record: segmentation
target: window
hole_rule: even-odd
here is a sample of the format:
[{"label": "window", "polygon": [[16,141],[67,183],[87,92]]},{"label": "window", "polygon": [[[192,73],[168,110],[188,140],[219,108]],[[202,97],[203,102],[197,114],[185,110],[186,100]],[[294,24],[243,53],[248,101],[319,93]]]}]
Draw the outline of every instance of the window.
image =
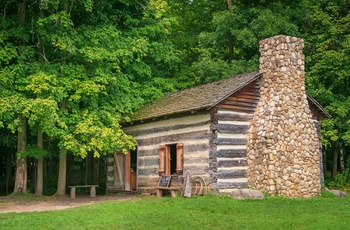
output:
[{"label": "window", "polygon": [[159,175],[165,175],[182,174],[183,170],[183,145],[181,144],[171,144],[169,145],[163,145],[159,146]]}]

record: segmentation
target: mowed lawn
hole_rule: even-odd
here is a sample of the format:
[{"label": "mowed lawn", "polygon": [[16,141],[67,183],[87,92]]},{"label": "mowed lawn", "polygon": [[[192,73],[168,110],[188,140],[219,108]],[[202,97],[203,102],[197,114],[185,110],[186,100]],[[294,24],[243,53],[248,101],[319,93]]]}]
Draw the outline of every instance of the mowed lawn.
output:
[{"label": "mowed lawn", "polygon": [[165,197],[161,198],[151,197],[141,197],[135,200],[123,201],[112,201],[58,211],[23,213],[10,213],[0,214],[0,229],[286,229],[350,229],[350,197],[341,198],[331,197],[320,197],[307,199],[275,198],[270,197],[265,200],[234,200],[226,196],[219,196],[207,195],[209,196],[186,198],[175,198]]}]

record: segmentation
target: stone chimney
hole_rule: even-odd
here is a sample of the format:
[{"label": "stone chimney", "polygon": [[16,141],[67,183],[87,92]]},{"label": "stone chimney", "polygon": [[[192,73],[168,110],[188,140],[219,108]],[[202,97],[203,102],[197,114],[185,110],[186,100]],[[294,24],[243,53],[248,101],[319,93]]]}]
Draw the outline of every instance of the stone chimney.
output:
[{"label": "stone chimney", "polygon": [[260,41],[260,72],[263,74],[260,91],[261,96],[251,124],[251,131],[247,138],[248,176],[248,182],[251,187],[265,191],[272,195],[278,195],[290,197],[308,197],[318,195],[321,189],[320,172],[320,155],[318,134],[313,122],[305,91],[304,74],[304,56],[302,52],[304,45],[302,39],[288,36],[276,36]]}]

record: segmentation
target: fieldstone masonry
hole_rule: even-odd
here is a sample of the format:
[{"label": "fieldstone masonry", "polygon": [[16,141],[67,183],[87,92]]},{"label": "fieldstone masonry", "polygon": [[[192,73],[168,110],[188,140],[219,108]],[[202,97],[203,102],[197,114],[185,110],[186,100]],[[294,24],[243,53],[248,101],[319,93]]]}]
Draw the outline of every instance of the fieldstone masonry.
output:
[{"label": "fieldstone masonry", "polygon": [[277,36],[260,41],[260,71],[263,75],[261,86],[261,96],[251,124],[251,131],[247,138],[248,178],[248,182],[251,187],[265,191],[272,195],[280,195],[290,197],[308,197],[318,195],[321,189],[320,174],[320,158],[319,141],[309,108],[304,83],[304,69],[303,40],[295,37],[285,36]]}]

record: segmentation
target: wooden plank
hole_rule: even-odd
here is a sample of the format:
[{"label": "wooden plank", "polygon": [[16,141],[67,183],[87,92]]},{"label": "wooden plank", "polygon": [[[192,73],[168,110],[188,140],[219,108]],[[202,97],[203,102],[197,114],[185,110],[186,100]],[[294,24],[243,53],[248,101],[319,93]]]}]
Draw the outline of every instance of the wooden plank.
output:
[{"label": "wooden plank", "polygon": [[166,166],[165,165],[166,169],[165,167],[166,172],[165,173],[166,175],[170,175],[171,173],[171,148],[168,144],[166,147],[166,160],[165,162]]},{"label": "wooden plank", "polygon": [[230,105],[221,104],[217,105],[218,108],[222,108],[231,109],[237,111],[248,112],[252,112],[252,114],[255,110],[255,107],[246,107],[238,106]]},{"label": "wooden plank", "polygon": [[250,96],[256,98],[256,97],[260,97],[260,93],[259,92],[255,92],[254,91],[250,92],[242,92],[241,95]]},{"label": "wooden plank", "polygon": [[230,97],[226,99],[222,102],[227,102],[225,103],[229,102],[234,103],[239,102],[252,103],[256,103],[260,100],[259,99],[258,97],[254,98],[238,97]]},{"label": "wooden plank", "polygon": [[130,184],[131,178],[131,166],[130,151],[129,152],[129,153],[125,155],[125,175],[124,190],[129,191],[131,190]]},{"label": "wooden plank", "polygon": [[249,102],[237,102],[227,101],[223,101],[223,102],[219,104],[219,106],[226,105],[239,106],[244,107],[253,108],[255,109],[258,103],[259,102],[253,102],[255,103]]},{"label": "wooden plank", "polygon": [[246,93],[242,93],[238,96],[239,95],[235,96],[234,97],[245,99],[258,100],[259,100],[260,96],[260,94],[259,93],[249,92],[244,92]]},{"label": "wooden plank", "polygon": [[70,197],[71,199],[75,199],[76,191],[76,187],[70,187]]},{"label": "wooden plank", "polygon": [[99,187],[99,185],[75,185],[73,186],[66,186],[69,188],[86,188],[95,187]]},{"label": "wooden plank", "polygon": [[[166,173],[165,170],[165,161],[166,147],[165,145],[161,145],[160,147],[159,145],[159,151],[158,149],[159,155],[159,169],[158,171],[159,175],[164,175]],[[141,154],[140,155],[141,157]]]}]

